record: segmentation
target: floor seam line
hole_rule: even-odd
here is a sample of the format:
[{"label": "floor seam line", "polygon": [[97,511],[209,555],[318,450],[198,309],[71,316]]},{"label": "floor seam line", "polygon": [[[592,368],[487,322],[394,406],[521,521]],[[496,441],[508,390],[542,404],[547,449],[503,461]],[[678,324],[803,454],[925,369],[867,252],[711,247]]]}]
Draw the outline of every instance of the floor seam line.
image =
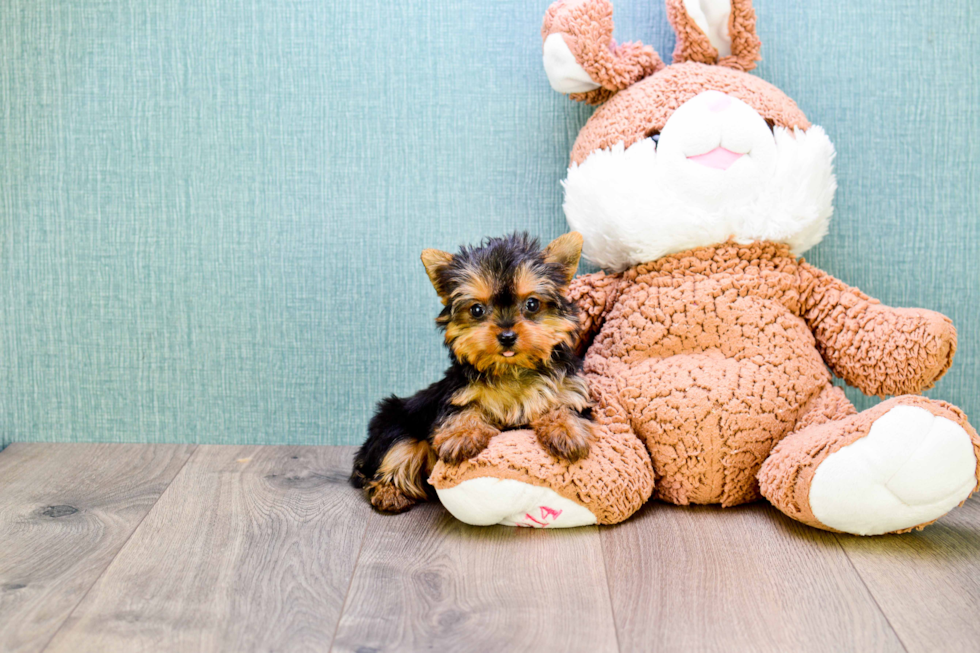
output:
[{"label": "floor seam line", "polygon": [[623,651],[621,644],[618,625],[616,618],[616,613],[612,595],[612,591],[610,585],[610,577],[606,553],[600,527],[596,526],[598,539],[599,537],[600,550],[603,561],[603,569],[605,577],[607,590],[607,596],[609,600],[610,610],[610,615],[612,619],[616,642],[616,651]]},{"label": "floor seam line", "polygon": [[199,444],[192,444],[193,449],[181,465],[168,484],[149,508],[120,546],[101,572],[93,581],[79,600],[55,631],[39,651],[45,653],[56,637],[87,597],[98,582],[105,574],[142,524],[164,495],[172,486],[176,479],[201,448]]},{"label": "floor seam line", "polygon": [[373,512],[369,514],[369,518],[366,523],[353,568],[352,569],[351,575],[334,631],[333,635],[326,651],[332,651],[339,631],[339,627],[345,614],[349,596],[353,585],[353,581],[359,566],[360,559],[366,539],[367,532],[370,525],[371,521],[378,517]]},{"label": "floor seam line", "polygon": [[875,605],[896,637],[903,650],[908,653],[908,648],[898,632],[893,625],[890,619],[879,603],[877,598],[867,585],[864,578],[853,562],[840,539],[839,534],[835,533],[833,535],[838,546],[844,555],[849,565],[855,573]]}]

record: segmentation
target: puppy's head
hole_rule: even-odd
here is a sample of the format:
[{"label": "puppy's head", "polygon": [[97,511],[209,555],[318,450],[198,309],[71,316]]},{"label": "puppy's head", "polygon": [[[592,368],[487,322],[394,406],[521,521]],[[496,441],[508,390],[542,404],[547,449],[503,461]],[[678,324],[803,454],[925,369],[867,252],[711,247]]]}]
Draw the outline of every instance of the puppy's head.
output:
[{"label": "puppy's head", "polygon": [[428,248],[421,256],[430,280],[445,305],[436,323],[445,330],[445,342],[457,358],[483,372],[499,373],[515,366],[533,369],[548,365],[555,347],[563,343],[571,346],[578,326],[577,309],[563,294],[576,271],[581,253],[582,237],[575,231],[558,238],[542,250],[537,241],[526,234],[487,239],[479,247],[463,247],[456,255]]}]

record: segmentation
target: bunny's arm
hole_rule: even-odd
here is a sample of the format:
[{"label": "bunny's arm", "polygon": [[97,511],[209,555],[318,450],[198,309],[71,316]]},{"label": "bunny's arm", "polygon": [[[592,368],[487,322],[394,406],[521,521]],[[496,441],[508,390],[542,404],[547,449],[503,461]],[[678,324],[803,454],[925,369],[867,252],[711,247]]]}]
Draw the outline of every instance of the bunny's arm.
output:
[{"label": "bunny's arm", "polygon": [[614,305],[620,294],[624,282],[622,273],[613,275],[600,272],[579,276],[573,279],[566,293],[567,297],[580,309],[581,327],[575,352],[581,356],[589,346],[603,324],[607,313]]},{"label": "bunny's arm", "polygon": [[888,307],[809,264],[801,263],[799,270],[799,285],[801,300],[801,314],[815,337],[820,353],[835,375],[869,395],[894,395],[920,392],[931,387],[950,367],[957,343],[956,331],[951,321],[940,313],[924,309]]}]

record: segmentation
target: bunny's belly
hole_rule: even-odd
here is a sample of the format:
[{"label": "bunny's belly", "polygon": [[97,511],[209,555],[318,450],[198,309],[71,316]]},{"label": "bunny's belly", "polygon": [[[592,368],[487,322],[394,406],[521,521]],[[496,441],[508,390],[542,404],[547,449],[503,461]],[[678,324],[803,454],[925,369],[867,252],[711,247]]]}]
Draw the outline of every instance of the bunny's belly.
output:
[{"label": "bunny's belly", "polygon": [[760,361],[734,360],[714,350],[649,360],[630,370],[620,388],[620,397],[629,414],[636,433],[645,443],[651,455],[656,475],[656,495],[673,503],[716,503],[735,505],[760,498],[756,474],[776,443],[792,431],[803,409],[829,382],[825,369],[790,370]]},{"label": "bunny's belly", "polygon": [[756,474],[775,444],[791,432],[809,403],[830,383],[830,374],[814,345],[814,338],[803,321],[778,303],[741,296],[729,302],[713,300],[708,311],[687,310],[673,312],[666,320],[656,317],[664,314],[649,302],[626,319],[635,335],[631,342],[619,341],[620,352],[614,352],[610,340],[598,339],[586,358],[586,373],[615,378],[619,398],[630,417],[634,431],[644,441],[652,457],[656,476],[656,496],[674,503],[717,503],[735,505],[760,498]]}]

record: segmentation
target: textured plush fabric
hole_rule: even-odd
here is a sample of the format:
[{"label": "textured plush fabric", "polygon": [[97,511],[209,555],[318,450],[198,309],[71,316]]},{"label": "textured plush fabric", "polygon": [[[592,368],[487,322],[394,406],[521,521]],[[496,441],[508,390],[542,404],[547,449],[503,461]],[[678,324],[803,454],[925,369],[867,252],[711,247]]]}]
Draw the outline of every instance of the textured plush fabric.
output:
[{"label": "textured plush fabric", "polygon": [[[810,504],[810,490],[816,468],[832,454],[866,436],[875,422],[895,406],[915,406],[957,424],[976,458],[965,474],[964,494],[975,489],[980,469],[980,438],[957,407],[920,396],[901,396],[858,414],[840,388],[832,386],[825,359],[839,376],[867,391],[886,387],[891,391],[920,392],[947,370],[955,348],[955,333],[946,317],[927,311],[888,308],[791,255],[785,244],[757,243],[745,246],[732,243],[664,257],[611,276],[601,272],[577,278],[568,292],[584,313],[581,347],[588,347],[584,367],[594,399],[600,436],[588,458],[571,465],[546,454],[531,431],[510,431],[496,437],[481,455],[456,467],[438,463],[429,481],[440,490],[477,478],[509,479],[547,488],[590,509],[602,524],[618,523],[631,515],[651,495],[676,504],[719,503],[726,507],[766,497],[787,515],[813,526],[834,531],[815,516]],[[919,448],[917,439],[902,461],[910,460]],[[904,522],[916,528],[927,524],[918,521]],[[945,509],[962,499],[958,494]]]},{"label": "textured plush fabric", "polygon": [[597,426],[597,435],[588,457],[574,464],[559,460],[545,452],[539,444],[533,431],[528,430],[506,431],[493,438],[487,448],[476,457],[458,466],[450,466],[440,461],[435,467],[429,481],[438,489],[450,488],[470,479],[485,477],[516,480],[533,485],[550,488],[559,494],[588,508],[602,525],[621,522],[634,513],[650,496],[654,484],[649,455],[638,440],[630,433],[621,429]]},{"label": "textured plush fabric", "polygon": [[[750,0],[732,0],[730,7],[666,0],[679,40],[674,63],[612,96],[579,133],[566,182],[565,212],[570,224],[611,255],[597,261],[617,274],[598,273],[578,278],[568,292],[584,313],[578,349],[585,351],[584,370],[595,404],[595,419],[616,442],[642,441],[653,463],[656,497],[673,503],[742,504],[765,496],[787,514],[811,525],[862,535],[902,532],[929,524],[962,502],[978,487],[980,440],[962,411],[947,403],[918,396],[950,369],[958,340],[951,320],[934,310],[890,308],[795,256],[824,238],[835,184],[829,140],[824,157],[812,161],[827,182],[791,212],[760,201],[767,191],[799,196],[815,166],[791,167],[785,157],[771,157],[776,146],[824,134],[820,126],[804,131],[805,119],[787,95],[740,70],[753,68],[759,47]],[[588,74],[597,42],[594,26],[612,18],[609,0],[558,0],[545,16],[545,38],[567,37],[574,46],[553,58],[564,72],[548,75],[558,91],[584,73],[603,89],[615,91],[615,85]],[[528,436],[526,445],[485,461],[477,476],[561,487],[559,494],[569,499],[567,473]],[[583,463],[577,486],[609,488],[610,500],[621,506],[622,477],[631,457],[620,447],[602,453],[600,466]],[[487,516],[493,484],[472,485],[468,511],[456,505],[456,517],[486,524],[526,508],[496,504]],[[911,393],[858,413],[832,383],[832,373],[867,394]],[[575,194],[574,174],[613,155],[625,185],[600,170],[591,182],[599,192]],[[746,236],[733,226],[745,221],[760,230],[788,219],[790,228],[770,237]],[[645,242],[661,243],[645,255],[630,248]],[[604,523],[619,522],[632,511],[619,510]],[[680,210],[665,209],[662,223],[656,210],[673,201]],[[820,212],[819,196],[824,198],[824,223],[813,224]],[[637,194],[632,187],[643,185],[654,192]],[[598,40],[611,43],[609,26]],[[742,222],[729,217],[748,208]],[[792,248],[803,233],[806,247]],[[656,153],[658,166],[644,165]],[[675,177],[655,174],[668,167]]]},{"label": "textured plush fabric", "polygon": [[[542,70],[539,31],[549,0],[395,2],[299,0],[3,0],[0,4],[0,445],[16,440],[82,440],[355,444],[362,441],[374,401],[392,392],[408,394],[439,378],[447,362],[432,322],[440,307],[417,257],[426,246],[452,250],[462,243],[524,227],[545,241],[566,231],[560,186],[575,136],[592,110],[553,93]],[[980,413],[980,291],[976,271],[980,226],[980,71],[976,55],[980,26],[974,4],[878,0],[868,2],[755,0],[762,60],[752,73],[786,92],[834,140],[839,188],[830,234],[807,255],[809,262],[892,306],[920,306],[946,313],[959,329],[956,363],[930,394],[954,403],[975,419]],[[668,59],[675,41],[661,0],[615,0],[617,42],[642,41]],[[859,409],[877,403],[848,388],[848,395]]]},{"label": "textured plush fabric", "polygon": [[751,0],[736,0],[731,3],[732,9],[729,19],[727,32],[731,38],[732,55],[719,58],[719,52],[710,42],[703,32],[696,26],[683,8],[685,0],[666,0],[667,15],[678,36],[673,54],[673,62],[696,62],[706,64],[716,64],[747,72],[754,69],[759,58],[760,41],[756,34],[755,25],[756,19]]},{"label": "textured plush fabric", "polygon": [[773,123],[785,127],[807,129],[810,123],[794,101],[772,85],[754,75],[727,68],[691,62],[672,66],[618,93],[596,111],[594,116],[579,134],[571,153],[571,161],[579,165],[595,150],[609,148],[619,143],[627,147],[653,132],[662,130],[668,117],[683,103],[704,91],[714,90],[726,93],[743,101]]},{"label": "textured plush fabric", "polygon": [[869,395],[883,396],[919,392],[933,387],[936,381],[950,368],[957,345],[957,334],[951,320],[942,314],[922,309],[896,309],[883,306],[876,300],[811,266],[800,265],[799,276],[802,315],[815,336],[818,350],[835,375]]},{"label": "textured plush fabric", "polygon": [[[821,523],[814,515],[810,505],[810,487],[818,466],[832,454],[866,436],[874,421],[896,406],[912,406],[924,409],[936,416],[951,420],[966,431],[973,443],[974,453],[978,460],[975,476],[980,479],[980,437],[968,422],[962,411],[945,402],[932,400],[919,396],[906,396],[893,398],[857,415],[836,396],[830,401],[823,401],[818,419],[801,423],[796,431],[777,446],[760,471],[759,478],[762,494],[785,514],[806,524],[827,530],[836,530]],[[920,529],[929,523],[914,526]]]},{"label": "textured plush fabric", "polygon": [[[657,497],[675,503],[718,503],[729,506],[758,499],[760,467],[769,463],[775,445],[792,432],[813,457],[846,441],[820,463],[803,456],[784,456],[763,474],[768,490],[795,484],[795,513],[804,522],[862,535],[898,532],[930,523],[966,499],[978,486],[977,438],[963,413],[947,403],[907,396],[857,414],[832,382],[831,372],[867,394],[918,393],[930,387],[950,368],[958,340],[950,319],[931,310],[888,308],[793,255],[818,243],[827,233],[826,222],[811,228],[819,203],[811,199],[791,212],[792,232],[746,238],[727,221],[746,207],[754,207],[748,222],[762,228],[786,219],[787,212],[757,200],[769,191],[796,194],[813,176],[808,166],[781,177],[788,163],[774,164],[771,153],[792,126],[794,141],[816,132],[789,97],[744,72],[754,67],[759,47],[750,0],[710,3],[667,1],[667,12],[678,38],[673,64],[614,94],[584,125],[572,153],[564,207],[570,225],[585,232],[586,249],[594,241],[592,259],[617,274],[582,277],[570,291],[584,312],[585,371],[602,420],[611,433],[635,435],[644,442],[654,464]],[[610,0],[557,1],[545,22],[559,25],[562,12],[612,16]],[[576,43],[596,40],[583,21],[565,20],[566,37]],[[836,188],[830,146],[821,162],[828,201]],[[812,236],[804,249],[791,249],[794,231]],[[657,209],[673,202],[682,210],[665,209],[662,223]],[[787,500],[778,490],[767,495],[780,505]],[[655,244],[646,255],[636,244]],[[569,62],[560,64],[579,77]]]},{"label": "textured plush fabric", "polygon": [[[734,110],[726,112],[725,123],[711,123],[711,91],[698,96],[673,114],[659,145],[647,137],[625,149],[620,145],[591,154],[583,164],[571,166],[563,183],[565,190],[564,212],[570,227],[584,236],[583,256],[608,270],[617,271],[669,254],[731,240],[739,242],[769,241],[786,243],[796,255],[808,252],[828,234],[837,182],[833,172],[834,146],[818,125],[804,133],[777,127],[772,132],[754,109],[739,100],[731,99]],[[688,165],[688,161],[713,156],[721,150],[688,159],[683,156],[690,140],[709,141],[719,137],[719,131],[739,132],[745,148],[757,145],[748,161],[736,161],[737,170],[718,178],[718,169],[705,165]]]},{"label": "textured plush fabric", "polygon": [[543,41],[553,34],[561,34],[572,54],[592,80],[601,84],[600,88],[584,93],[571,94],[570,98],[592,104],[600,104],[616,92],[626,88],[643,78],[663,68],[664,64],[652,47],[634,43],[617,44],[613,38],[613,24],[611,8],[608,4],[575,1],[556,3],[548,8],[543,21],[541,33]]},{"label": "textured plush fabric", "polygon": [[761,243],[702,248],[634,267],[611,279],[602,273],[578,280],[572,291],[588,316],[590,333],[601,319],[602,325],[586,354],[585,371],[599,404],[618,406],[611,423],[643,439],[652,457],[657,480],[655,496],[674,503],[717,503],[735,505],[760,498],[756,475],[775,445],[800,425],[813,423],[812,411],[824,417],[832,404],[834,419],[853,411],[831,387],[825,358],[843,379],[864,389],[915,392],[932,385],[947,368],[955,346],[955,332],[945,317],[931,312],[888,309],[792,256],[786,246]]}]

